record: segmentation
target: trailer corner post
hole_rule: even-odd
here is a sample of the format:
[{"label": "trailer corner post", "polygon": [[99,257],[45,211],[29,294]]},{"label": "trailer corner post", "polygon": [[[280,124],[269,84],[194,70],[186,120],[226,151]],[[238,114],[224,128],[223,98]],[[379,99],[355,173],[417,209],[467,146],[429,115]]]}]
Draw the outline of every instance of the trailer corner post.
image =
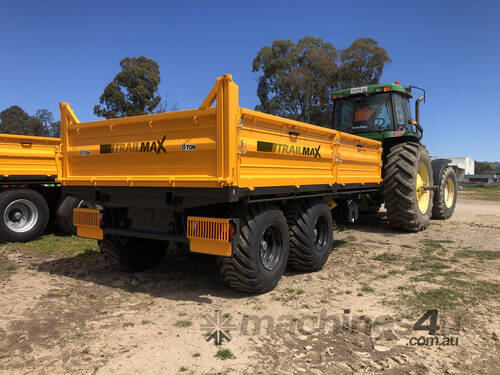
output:
[{"label": "trailer corner post", "polygon": [[[61,150],[63,155],[67,155],[68,149],[68,127],[71,125],[80,123],[78,119],[71,108],[69,103],[64,103],[62,102],[59,104],[61,113],[61,141],[62,145]],[[62,159],[61,168],[61,172],[60,183],[64,185],[65,179],[69,177],[68,174],[68,158],[66,157]]]}]

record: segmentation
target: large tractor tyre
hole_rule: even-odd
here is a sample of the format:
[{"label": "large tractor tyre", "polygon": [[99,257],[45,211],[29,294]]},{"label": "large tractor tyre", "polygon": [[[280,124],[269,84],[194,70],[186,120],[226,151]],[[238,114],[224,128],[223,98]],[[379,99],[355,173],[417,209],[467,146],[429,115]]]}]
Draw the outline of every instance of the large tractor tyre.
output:
[{"label": "large tractor tyre", "polygon": [[425,146],[414,142],[407,142],[392,147],[388,155],[384,169],[383,195],[388,219],[392,226],[411,231],[419,231],[425,229],[429,224],[432,212],[433,193],[431,189],[433,185],[433,177],[430,156]]},{"label": "large tractor tyre", "polygon": [[6,191],[0,194],[0,239],[4,241],[19,242],[26,242],[34,239],[41,235],[46,228],[49,220],[49,208],[47,202],[41,194],[31,189],[18,189]]},{"label": "large tractor tyre", "polygon": [[326,262],[332,249],[333,243],[333,221],[332,214],[327,203],[321,200],[314,200],[300,199],[288,205],[285,212],[289,227],[290,245],[288,263],[289,267],[295,270],[305,272],[311,272],[320,270]]},{"label": "large tractor tyre", "polygon": [[286,268],[289,250],[289,239],[287,222],[283,213],[273,205],[252,205],[247,208],[241,210],[230,216],[239,218],[239,231],[236,236],[237,244],[233,249],[231,257],[218,257],[219,270],[226,284],[235,289],[244,292],[255,294],[265,293],[275,288]]},{"label": "large tractor tyre", "polygon": [[436,183],[439,189],[435,192],[434,201],[432,212],[432,218],[437,219],[447,219],[451,217],[455,208],[457,196],[457,180],[455,172],[452,167],[448,167],[443,170],[439,179]]},{"label": "large tractor tyre", "polygon": [[112,235],[105,235],[103,240],[99,240],[99,247],[107,265],[113,268],[135,272],[145,271],[153,267],[160,262],[164,255],[168,246],[168,242],[132,237]]}]

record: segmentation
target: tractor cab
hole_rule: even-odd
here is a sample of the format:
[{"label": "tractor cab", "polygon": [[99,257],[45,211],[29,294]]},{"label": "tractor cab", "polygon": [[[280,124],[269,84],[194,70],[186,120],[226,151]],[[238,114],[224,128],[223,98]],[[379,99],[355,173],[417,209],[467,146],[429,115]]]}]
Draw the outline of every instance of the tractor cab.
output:
[{"label": "tractor cab", "polygon": [[382,141],[385,143],[398,143],[406,141],[419,141],[422,137],[423,130],[419,123],[419,103],[425,96],[418,98],[415,104],[415,120],[411,115],[410,101],[412,97],[412,86],[407,88],[401,85],[399,81],[393,84],[378,84],[341,90],[334,93],[333,129]]}]

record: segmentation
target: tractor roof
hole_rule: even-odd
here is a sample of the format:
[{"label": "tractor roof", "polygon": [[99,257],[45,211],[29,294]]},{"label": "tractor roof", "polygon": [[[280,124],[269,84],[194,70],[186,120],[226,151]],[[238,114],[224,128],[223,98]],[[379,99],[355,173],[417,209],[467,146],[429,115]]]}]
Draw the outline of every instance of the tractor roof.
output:
[{"label": "tractor roof", "polygon": [[333,94],[335,99],[357,95],[378,93],[394,91],[400,92],[412,98],[411,89],[403,86],[397,80],[397,83],[376,84],[363,86],[335,91]]}]

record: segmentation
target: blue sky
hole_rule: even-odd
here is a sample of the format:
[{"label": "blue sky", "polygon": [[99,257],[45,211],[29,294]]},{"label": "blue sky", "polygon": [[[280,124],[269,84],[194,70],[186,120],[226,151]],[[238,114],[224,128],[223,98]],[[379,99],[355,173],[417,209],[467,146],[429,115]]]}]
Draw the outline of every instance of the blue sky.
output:
[{"label": "blue sky", "polygon": [[500,2],[496,1],[345,1],[123,1],[43,1],[3,0],[1,6],[0,39],[2,51],[0,62],[0,111],[15,103],[32,115],[37,108],[48,108],[58,117],[58,101],[69,101],[81,121],[94,120],[93,108],[105,86],[119,70],[119,62],[123,57],[143,55],[158,61],[161,71],[161,93],[178,102],[181,109],[195,108],[200,104],[218,76],[230,72],[240,88],[240,106],[252,108],[257,104],[256,89],[257,73],[252,73],[251,63],[260,48],[276,39],[291,39],[296,41],[306,35],[323,38],[339,49],[346,48],[358,37],[372,37],[389,52],[393,62],[384,72],[382,81],[389,82],[399,80],[405,85],[413,84],[427,89],[428,101],[422,108],[422,122],[425,130],[424,141],[433,156],[471,156],[476,160],[500,161]]}]

